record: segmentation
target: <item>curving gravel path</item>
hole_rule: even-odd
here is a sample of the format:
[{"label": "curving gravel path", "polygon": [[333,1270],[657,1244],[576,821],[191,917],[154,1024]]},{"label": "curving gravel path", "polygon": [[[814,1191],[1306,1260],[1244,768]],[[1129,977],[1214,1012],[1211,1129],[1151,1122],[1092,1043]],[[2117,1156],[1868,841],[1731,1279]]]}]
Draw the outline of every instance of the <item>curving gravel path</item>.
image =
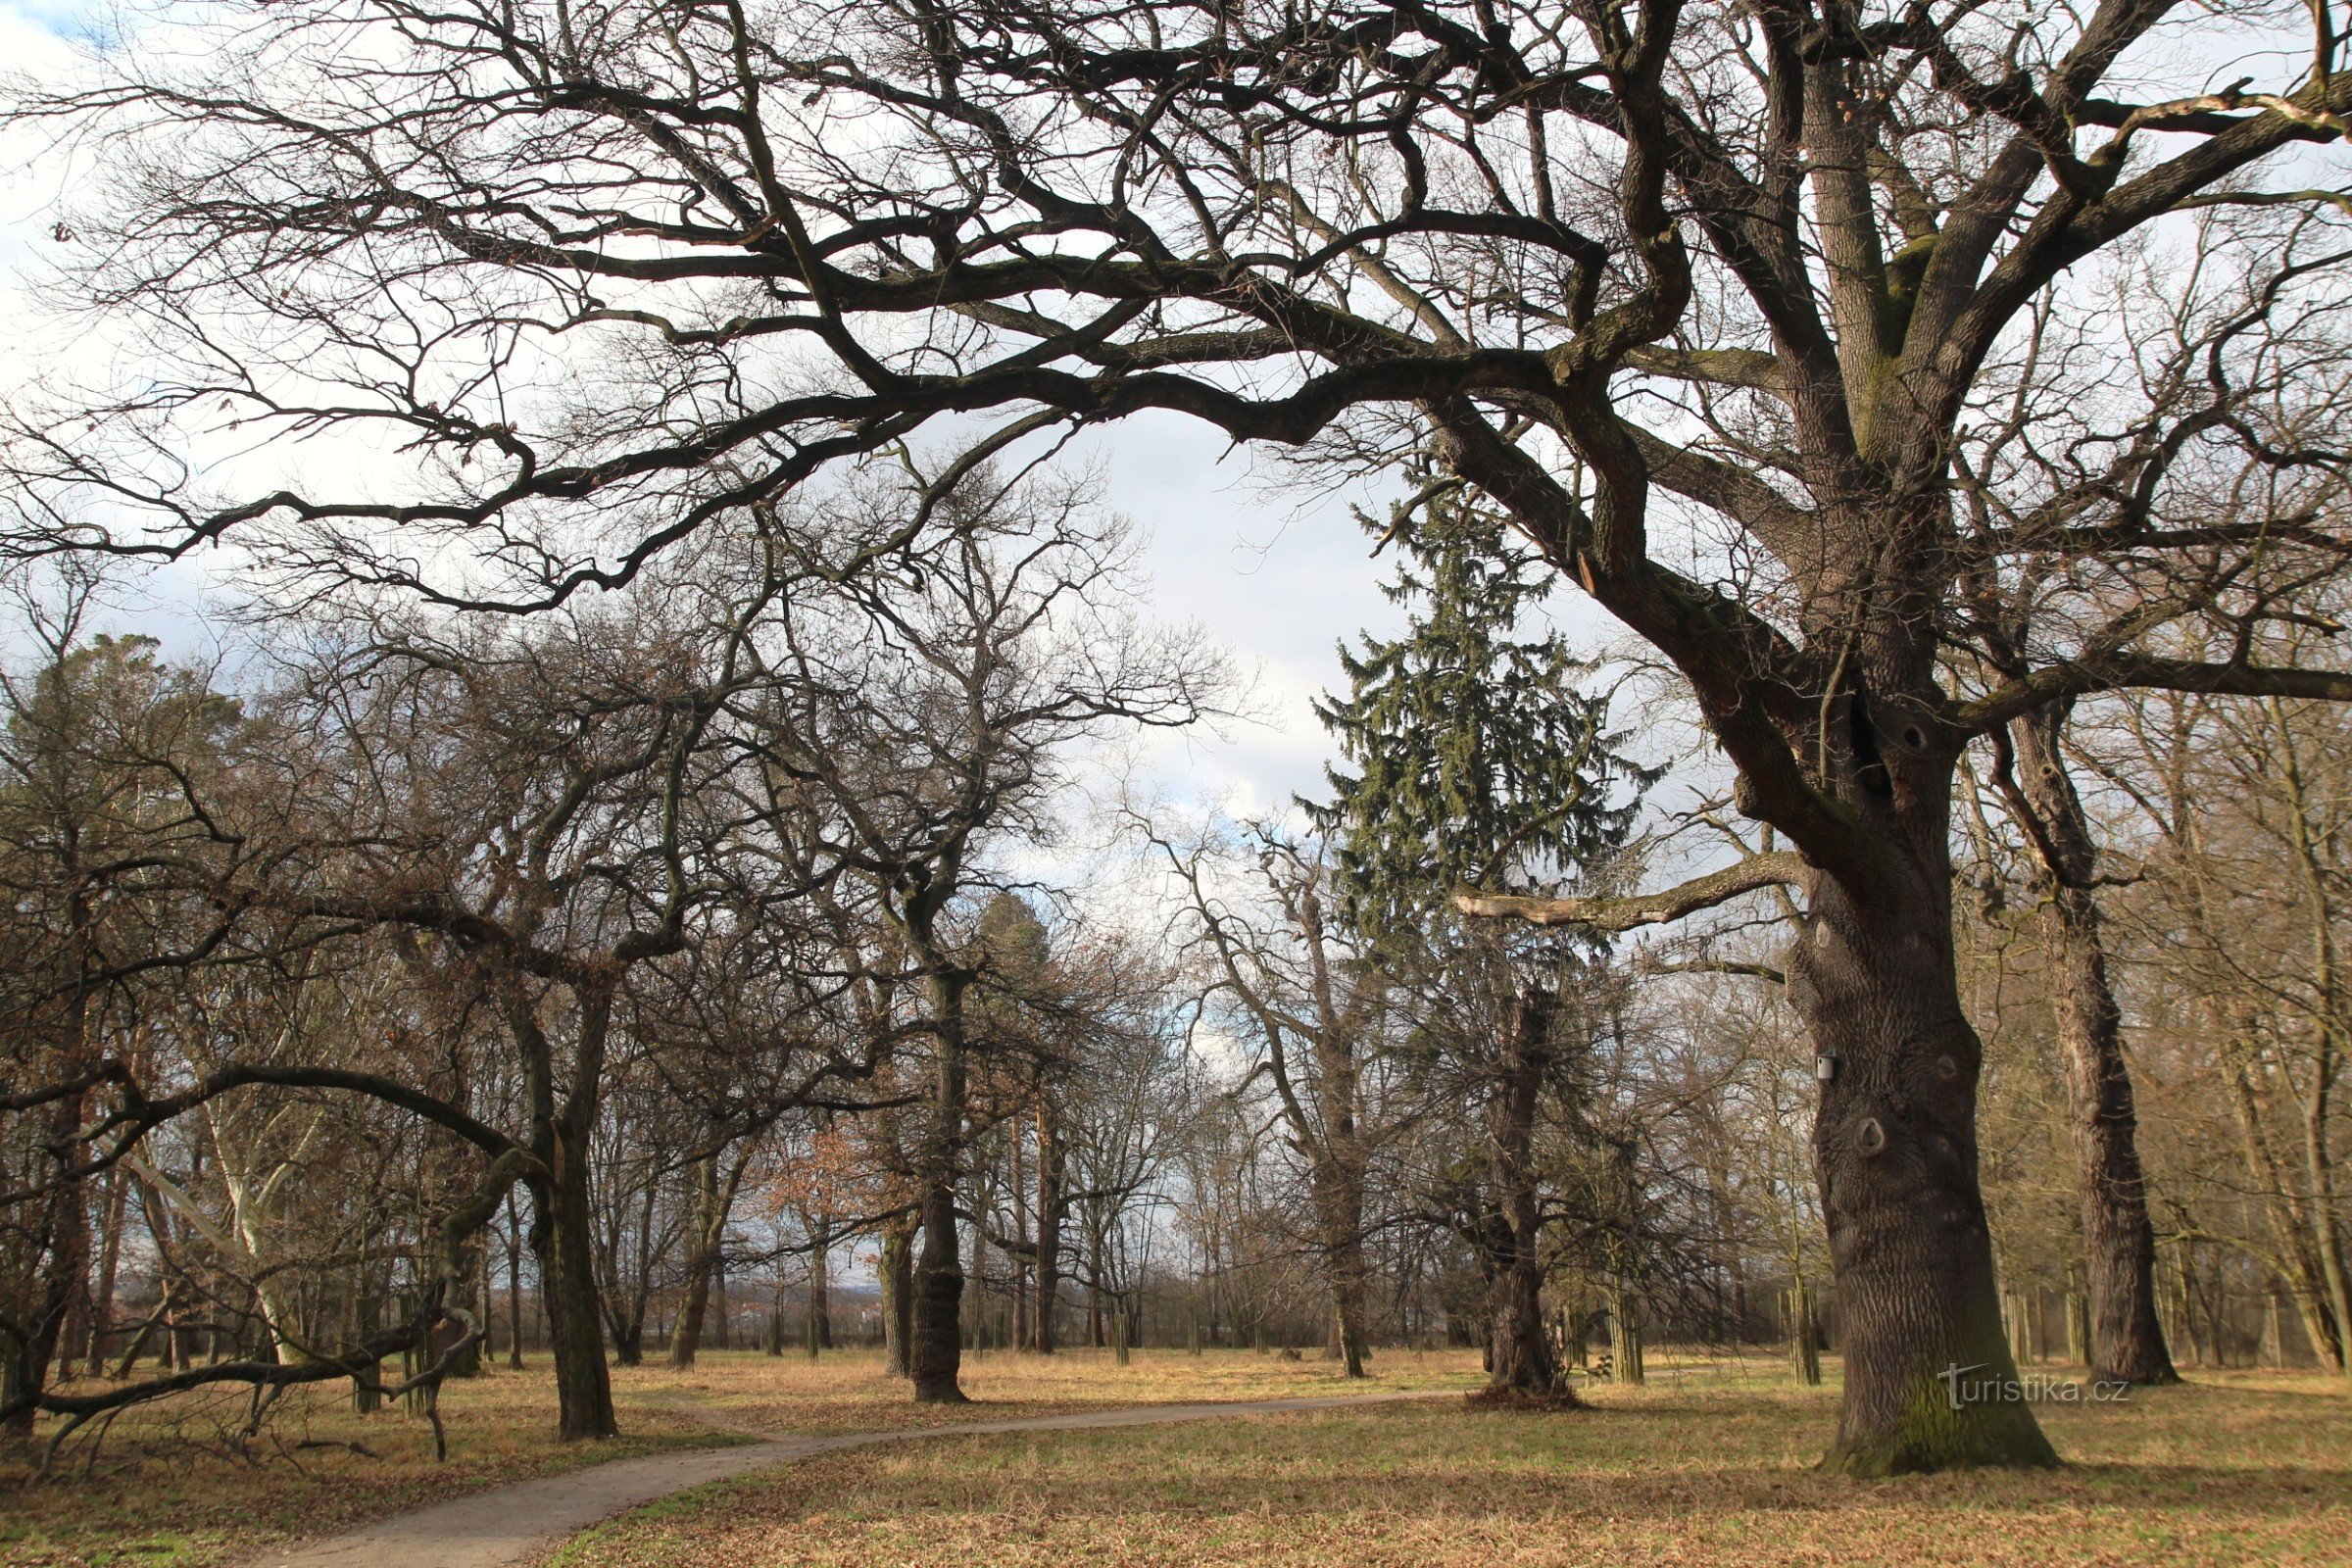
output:
[{"label": "curving gravel path", "polygon": [[739,1446],[661,1454],[599,1464],[554,1477],[495,1488],[308,1544],[277,1547],[248,1560],[243,1568],[499,1568],[531,1562],[570,1536],[618,1512],[692,1487],[830,1451],[894,1442],[980,1434],[1125,1427],[1461,1396],[1457,1393],[1412,1392],[1210,1403],[1149,1405],[1076,1413],[816,1437],[764,1437]]}]

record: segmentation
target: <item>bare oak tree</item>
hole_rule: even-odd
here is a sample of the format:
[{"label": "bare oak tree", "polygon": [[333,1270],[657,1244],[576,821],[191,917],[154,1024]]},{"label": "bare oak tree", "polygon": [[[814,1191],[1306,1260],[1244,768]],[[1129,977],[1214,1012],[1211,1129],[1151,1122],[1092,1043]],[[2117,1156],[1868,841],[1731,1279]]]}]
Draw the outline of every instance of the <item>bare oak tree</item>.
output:
[{"label": "bare oak tree", "polygon": [[[1956,507],[1975,424],[2013,392],[2031,306],[2200,203],[2322,214],[2352,93],[2328,7],[2300,38],[2262,14],[2120,0],[2058,16],[2040,4],[1399,3],[1264,8],[1057,0],[770,6],[311,0],[110,55],[87,87],[22,98],[17,118],[106,133],[91,202],[68,220],[83,299],[137,326],[172,363],[118,388],[68,389],[17,421],[23,546],[175,555],[233,534],[286,566],[517,608],[628,577],[710,516],[775,497],[838,457],[878,450],[931,420],[1001,416],[995,439],[1158,407],[1346,464],[1388,462],[1431,440],[1575,582],[1683,671],[1807,900],[1789,988],[1829,1061],[1815,1148],[1850,1352],[1836,1461],[1858,1473],[2053,1457],[2022,1404],[1948,1405],[1935,1373],[1950,1363],[2007,1368],[1975,1162],[1978,1042],[1955,993],[1949,890],[1952,770],[1968,744],[2064,698],[2133,685],[2341,700],[2342,674],[2268,662],[2257,631],[2280,607],[2235,565],[2280,543],[2335,557],[2329,521],[2204,524],[2176,507],[2175,463],[2196,438],[2307,450],[2227,353],[2212,361],[2225,418],[2167,409],[2119,433],[2130,480],[1984,530]],[[2082,590],[2012,663],[1950,679],[1949,647],[1982,651],[1962,586],[2031,563],[2066,563]],[[342,432],[405,454],[405,469],[363,485],[238,462],[187,469],[185,451]],[[2273,303],[2315,285],[2324,249],[2240,240],[2224,253]],[[2277,63],[2216,89],[2200,62],[2224,52]],[[1667,915],[1728,896],[1720,880],[1642,906]],[[2183,619],[2216,629],[2207,657],[2165,640]]]}]

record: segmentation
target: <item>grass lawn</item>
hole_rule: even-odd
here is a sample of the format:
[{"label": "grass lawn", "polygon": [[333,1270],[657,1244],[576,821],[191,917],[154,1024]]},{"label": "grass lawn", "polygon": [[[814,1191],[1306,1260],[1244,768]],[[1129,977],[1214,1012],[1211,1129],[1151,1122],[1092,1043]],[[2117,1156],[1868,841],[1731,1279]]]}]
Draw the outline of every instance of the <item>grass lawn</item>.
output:
[{"label": "grass lawn", "polygon": [[[2339,1379],[2318,1375],[2200,1373],[2182,1390],[2134,1392],[2127,1404],[2044,1407],[2044,1419],[2070,1466],[2057,1473],[1958,1475],[1862,1483],[1813,1473],[1835,1424],[1835,1391],[1791,1389],[1774,1365],[1667,1372],[1642,1390],[1599,1389],[1592,1412],[1481,1412],[1446,1401],[1177,1427],[951,1439],[832,1455],[680,1495],[584,1536],[550,1559],[548,1568],[735,1568],[745,1565],[936,1568],[1188,1564],[1499,1568],[1519,1564],[2352,1564],[2352,1402]],[[1376,1364],[1385,1375],[1410,1374],[1411,1353],[1386,1352]]]},{"label": "grass lawn", "polygon": [[[843,1351],[820,1360],[710,1351],[685,1375],[661,1365],[613,1370],[622,1440],[570,1446],[555,1441],[555,1393],[544,1356],[528,1371],[449,1383],[441,1398],[450,1461],[434,1463],[428,1423],[396,1407],[363,1418],[352,1409],[347,1386],[289,1396],[260,1440],[236,1442],[247,1408],[242,1396],[191,1396],[121,1418],[94,1451],[78,1446],[51,1481],[26,1490],[27,1466],[0,1456],[0,1566],[37,1568],[215,1568],[275,1543],[322,1534],[498,1483],[660,1449],[740,1441],[744,1433],[833,1433],[938,1424],[1138,1403],[1243,1399],[1348,1392],[1332,1363],[1237,1353],[1142,1352],[1125,1368],[1104,1351],[1042,1358],[997,1353],[966,1359],[963,1384],[975,1403],[953,1408],[913,1406],[905,1383],[883,1376],[878,1352]],[[1467,1387],[1478,1381],[1475,1352],[1383,1356],[1378,1389]],[[316,1445],[359,1443],[368,1453]]]}]

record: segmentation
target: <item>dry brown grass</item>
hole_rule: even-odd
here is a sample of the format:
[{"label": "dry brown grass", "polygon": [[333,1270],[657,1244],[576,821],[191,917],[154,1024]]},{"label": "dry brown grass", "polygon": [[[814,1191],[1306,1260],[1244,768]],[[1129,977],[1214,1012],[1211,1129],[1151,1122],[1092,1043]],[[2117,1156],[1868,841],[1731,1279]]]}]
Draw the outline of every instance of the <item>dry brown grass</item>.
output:
[{"label": "dry brown grass", "polygon": [[[623,1437],[618,1443],[569,1446],[554,1441],[555,1397],[543,1357],[533,1370],[449,1384],[442,1400],[450,1461],[434,1463],[428,1424],[396,1408],[359,1417],[345,1389],[315,1391],[282,1406],[261,1441],[236,1443],[246,1410],[239,1398],[190,1399],[120,1420],[94,1452],[78,1448],[57,1479],[25,1491],[26,1468],[0,1460],[0,1565],[15,1568],[87,1568],[135,1563],[176,1568],[213,1568],[276,1542],[318,1535],[476,1489],[639,1452],[736,1441],[741,1433],[829,1433],[902,1428],[1144,1403],[1245,1399],[1341,1392],[1343,1381],[1331,1363],[1229,1353],[1142,1352],[1125,1368],[1104,1351],[1043,1358],[996,1353],[965,1361],[964,1386],[976,1402],[956,1408],[912,1406],[904,1382],[884,1377],[876,1353],[848,1351],[811,1361],[742,1352],[710,1354],[686,1375],[659,1366],[613,1370]],[[1383,1356],[1379,1388],[1463,1387],[1476,1380],[1476,1355]],[[361,1442],[372,1456],[299,1444]]]},{"label": "dry brown grass", "polygon": [[1234,1401],[1382,1391],[1469,1390],[1481,1382],[1476,1351],[1389,1351],[1375,1356],[1370,1380],[1350,1385],[1337,1363],[1313,1357],[1296,1362],[1243,1351],[1138,1351],[1124,1367],[1108,1352],[1088,1349],[1043,1357],[998,1351],[964,1358],[960,1382],[973,1403],[965,1406],[916,1406],[906,1399],[904,1384],[885,1383],[871,1354],[855,1353],[825,1360],[735,1358],[677,1377],[669,1384],[679,1398],[693,1400],[710,1418],[746,1431],[813,1434],[908,1428],[1154,1403]]},{"label": "dry brown grass", "polygon": [[548,1568],[738,1568],[788,1564],[831,1568],[1068,1568],[1072,1565],[1271,1565],[1275,1568],[1495,1568],[1505,1564],[1788,1564],[2068,1565],[2352,1562],[2352,1403],[2340,1380],[2313,1375],[2200,1374],[2187,1389],[2135,1393],[2128,1404],[2044,1410],[2052,1436],[2073,1463],[2060,1473],[1953,1475],[1861,1484],[1813,1471],[1834,1423],[1835,1392],[1789,1389],[1771,1366],[1658,1378],[1642,1390],[1598,1389],[1590,1412],[1484,1412],[1446,1402],[1175,1427],[956,1439],[824,1457],[660,1503],[573,1543]]}]

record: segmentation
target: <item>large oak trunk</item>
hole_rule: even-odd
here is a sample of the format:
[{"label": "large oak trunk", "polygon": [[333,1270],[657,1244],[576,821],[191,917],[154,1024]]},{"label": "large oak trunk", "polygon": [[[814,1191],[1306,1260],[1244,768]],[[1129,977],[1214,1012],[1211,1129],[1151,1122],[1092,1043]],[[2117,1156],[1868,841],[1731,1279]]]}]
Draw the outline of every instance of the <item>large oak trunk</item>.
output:
[{"label": "large oak trunk", "polygon": [[559,1430],[564,1442],[615,1437],[617,1429],[604,1348],[599,1298],[590,1245],[590,1205],[585,1163],[578,1153],[559,1147],[552,1181],[539,1183],[531,1192],[541,1219],[533,1240],[538,1252],[559,1401]]},{"label": "large oak trunk", "polygon": [[960,1358],[959,1314],[964,1278],[959,1255],[953,1188],[935,1186],[926,1193],[922,1206],[922,1244],[914,1271],[909,1368],[917,1403],[965,1403],[958,1382]]},{"label": "large oak trunk", "polygon": [[959,1313],[964,1281],[957,1241],[956,1186],[966,1102],[961,977],[947,974],[932,980],[936,1059],[930,1124],[925,1133],[920,1168],[922,1244],[914,1269],[909,1368],[917,1403],[965,1403],[958,1384],[960,1356]]},{"label": "large oak trunk", "polygon": [[2143,1385],[2178,1382],[2156,1309],[2155,1249],[2136,1136],[2133,1091],[2121,1038],[2121,1013],[2109,982],[2097,900],[2091,887],[2097,859],[2085,813],[2066,770],[2061,744],[2062,710],[2052,707],[2016,724],[2024,795],[2047,842],[2042,848],[2050,882],[2040,920],[2049,950],[2057,1041],[2064,1060],[2069,1096],[2069,1126],[2078,1162],[2094,1376]]},{"label": "large oak trunk", "polygon": [[1533,1159],[1534,1135],[1543,1083],[1550,1057],[1557,999],[1542,986],[1529,985],[1519,996],[1489,1110],[1491,1180],[1499,1221],[1493,1229],[1494,1300],[1491,1333],[1490,1389],[1547,1396],[1560,1392],[1561,1382],[1545,1330],[1542,1305],[1541,1215]]},{"label": "large oak trunk", "polygon": [[1808,919],[1788,960],[1790,998],[1804,1017],[1826,1068],[1813,1139],[1830,1246],[1845,1357],[1843,1400],[1837,1443],[1825,1463],[1853,1475],[1883,1475],[1977,1464],[2050,1465],[2057,1459],[2019,1391],[1998,1306],[1991,1250],[1979,1183],[1975,1113],[1982,1046],[1959,1004],[1951,942],[1946,849],[1939,834],[1910,851],[1911,894],[1864,909],[1830,876],[1814,877]]}]

